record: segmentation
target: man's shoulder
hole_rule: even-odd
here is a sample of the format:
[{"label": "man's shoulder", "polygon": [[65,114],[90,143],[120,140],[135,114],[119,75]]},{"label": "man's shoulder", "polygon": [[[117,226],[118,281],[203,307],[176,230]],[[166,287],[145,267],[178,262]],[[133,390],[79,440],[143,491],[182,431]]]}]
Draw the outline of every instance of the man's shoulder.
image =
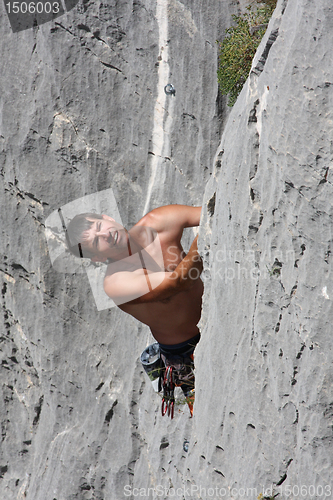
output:
[{"label": "man's shoulder", "polygon": [[138,224],[142,224],[147,225],[152,224],[157,227],[162,226],[162,228],[166,225],[179,225],[184,228],[198,226],[200,223],[201,209],[200,205],[195,207],[186,205],[173,204],[159,207],[152,210],[141,219]]},{"label": "man's shoulder", "polygon": [[136,225],[149,227],[153,229],[159,233],[173,229],[178,228],[178,226],[183,226],[182,222],[181,211],[182,205],[172,204],[174,205],[166,205],[156,208],[152,210],[143,217]]},{"label": "man's shoulder", "polygon": [[142,217],[135,226],[142,226],[153,229],[158,232],[162,231],[163,229],[163,213],[160,209],[155,209],[153,210]]},{"label": "man's shoulder", "polygon": [[173,204],[175,205],[167,205],[154,209],[145,215],[135,226],[144,226],[149,227],[156,231],[164,241],[180,241],[182,234],[184,228],[198,226],[200,222],[201,207],[194,207],[183,205]]}]

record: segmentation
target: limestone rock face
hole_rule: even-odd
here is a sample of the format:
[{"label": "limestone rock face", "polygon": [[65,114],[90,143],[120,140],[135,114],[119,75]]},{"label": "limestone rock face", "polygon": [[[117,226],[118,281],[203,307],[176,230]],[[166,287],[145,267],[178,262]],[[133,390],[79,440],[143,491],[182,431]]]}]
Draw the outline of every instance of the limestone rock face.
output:
[{"label": "limestone rock face", "polygon": [[[303,487],[302,498],[329,498],[332,463],[332,299],[331,270],[332,174],[332,68],[333,8],[328,0],[280,0],[255,58],[250,77],[230,115],[218,95],[216,79],[217,45],[232,17],[247,2],[162,0],[90,2],[84,1],[67,14],[35,29],[12,34],[6,16],[1,16],[1,67],[0,194],[3,256],[0,268],[2,311],[0,346],[1,407],[0,490],[2,499],[55,500],[107,500],[125,498],[254,498],[279,494],[284,499],[287,487]],[[199,245],[205,262],[205,294],[201,325],[202,339],[196,350],[196,401],[193,419],[184,404],[179,404],[173,422],[160,414],[161,401],[141,368],[138,355],[152,339],[147,328],[115,308],[98,312],[86,274],[59,273],[51,265],[44,224],[51,213],[73,200],[112,187],[124,225],[131,225],[150,209],[169,202],[204,206]],[[175,86],[176,96],[167,96],[163,89],[168,82]],[[189,230],[184,240],[185,249],[194,234]]]},{"label": "limestone rock face", "polygon": [[[215,0],[206,5],[198,0],[187,2],[161,0],[90,2],[84,0],[66,15],[33,29],[13,34],[3,7],[1,19],[1,76],[0,185],[2,262],[0,267],[2,311],[0,354],[1,399],[0,496],[6,500],[25,498],[31,500],[118,499],[124,496],[124,486],[137,480],[144,485],[153,484],[158,476],[161,439],[175,428],[160,415],[161,398],[154,393],[139,363],[140,353],[152,339],[147,328],[115,308],[98,312],[86,274],[59,273],[51,264],[44,223],[49,215],[73,200],[112,188],[124,224],[129,226],[139,220],[144,213],[160,205],[172,203],[200,205],[218,143],[226,110],[216,90],[217,39],[221,39],[239,5]],[[177,89],[174,96],[165,95],[164,88],[169,82]],[[189,422],[187,408],[180,424],[182,430]],[[194,234],[189,230],[184,243],[186,248]]]},{"label": "limestone rock face", "polygon": [[234,488],[235,498],[240,498],[239,489],[257,488],[258,494],[273,486],[273,494],[280,493],[281,498],[287,497],[288,486],[294,489],[291,497],[296,498],[303,484],[304,498],[319,497],[324,490],[329,496],[332,477],[332,270],[332,108],[333,62],[330,47],[333,41],[333,7],[329,2],[299,0],[279,2],[254,61],[249,79],[230,115],[215,160],[214,172],[205,193],[205,213],[202,230],[201,249],[205,259],[206,278],[203,339],[196,350],[197,382],[194,440],[188,467],[194,467],[194,456],[201,457],[201,467],[196,478],[196,484],[208,485],[217,482],[227,489]]}]

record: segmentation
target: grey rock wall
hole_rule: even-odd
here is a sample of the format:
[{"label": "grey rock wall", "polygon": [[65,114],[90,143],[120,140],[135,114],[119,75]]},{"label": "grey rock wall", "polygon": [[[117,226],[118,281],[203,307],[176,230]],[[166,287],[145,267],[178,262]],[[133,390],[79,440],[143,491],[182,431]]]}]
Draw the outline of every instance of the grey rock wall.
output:
[{"label": "grey rock wall", "polygon": [[[0,374],[2,394],[0,401],[1,440],[0,455],[0,497],[5,499],[56,500],[123,498],[125,485],[141,484],[145,486],[159,482],[165,452],[172,449],[172,439],[179,441],[173,456],[182,452],[182,439],[192,424],[186,408],[172,424],[160,416],[160,397],[153,393],[138,361],[141,351],[151,340],[149,330],[115,309],[98,312],[85,274],[61,274],[52,268],[45,233],[45,221],[51,213],[71,201],[111,187],[117,200],[123,223],[130,225],[152,208],[167,203],[200,204],[227,113],[223,99],[218,98],[216,76],[217,52],[216,39],[221,39],[233,13],[239,8],[238,2],[163,1],[159,0],[90,2],[84,0],[69,13],[39,27],[13,34],[3,7],[1,17],[0,126],[1,280]],[[163,89],[169,81],[175,85],[176,97],[166,97]],[[193,235],[190,230],[183,244],[188,244]]]},{"label": "grey rock wall", "polygon": [[250,77],[230,115],[217,153],[213,175],[205,192],[205,212],[201,234],[201,249],[205,257],[206,278],[203,339],[197,349],[197,388],[193,435],[187,465],[191,470],[196,467],[195,483],[207,486],[216,482],[239,499],[245,490],[249,498],[256,498],[251,487],[262,493],[273,485],[273,493],[282,498],[292,497],[317,498],[331,496],[332,474],[332,291],[332,86],[333,78],[332,43],[333,7],[328,1],[280,1],[253,63]]},{"label": "grey rock wall", "polygon": [[[288,485],[305,489],[291,492],[295,498],[330,498],[332,460],[331,271],[332,54],[333,12],[328,0],[280,0],[257,55],[249,79],[227,120],[228,112],[217,97],[215,40],[221,38],[232,17],[246,2],[150,1],[84,2],[68,14],[38,28],[12,34],[6,16],[1,16],[1,198],[1,293],[2,315],[0,343],[1,410],[0,498],[38,500],[124,499],[127,492],[146,498],[256,498],[278,493],[285,499]],[[202,339],[196,351],[196,398],[194,419],[190,419],[186,406],[179,403],[173,422],[160,416],[160,401],[143,374],[137,357],[151,339],[148,329],[116,309],[97,311],[86,274],[60,274],[51,266],[44,228],[45,219],[56,209],[77,198],[112,187],[125,225],[133,223],[146,211],[164,203],[200,204],[206,183],[199,243],[205,262],[205,297],[201,324]],[[169,81],[175,85],[176,97],[166,97],[162,89]]]}]

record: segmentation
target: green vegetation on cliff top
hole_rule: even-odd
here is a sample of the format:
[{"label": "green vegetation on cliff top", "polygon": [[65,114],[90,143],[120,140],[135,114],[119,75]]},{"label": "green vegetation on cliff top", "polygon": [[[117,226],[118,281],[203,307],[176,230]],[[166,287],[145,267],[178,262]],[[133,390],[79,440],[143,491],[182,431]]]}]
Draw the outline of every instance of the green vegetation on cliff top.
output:
[{"label": "green vegetation on cliff top", "polygon": [[219,87],[223,95],[229,95],[228,106],[233,106],[249,74],[253,58],[267,27],[270,18],[278,0],[262,0],[261,2],[247,7],[247,12],[239,16],[231,16],[236,24],[226,30],[226,36],[221,44],[218,42],[220,47],[218,71],[217,71]]}]

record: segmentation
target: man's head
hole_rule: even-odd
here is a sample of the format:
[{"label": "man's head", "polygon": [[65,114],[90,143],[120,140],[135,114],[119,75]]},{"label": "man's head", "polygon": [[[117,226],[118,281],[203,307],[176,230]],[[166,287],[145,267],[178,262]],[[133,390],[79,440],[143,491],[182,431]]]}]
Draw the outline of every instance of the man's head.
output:
[{"label": "man's head", "polygon": [[110,259],[115,259],[122,258],[128,255],[123,251],[127,250],[127,236],[125,228],[109,216],[92,213],[84,213],[75,216],[68,225],[67,230],[67,242],[69,251],[77,257],[89,258],[95,262],[105,262]]}]

